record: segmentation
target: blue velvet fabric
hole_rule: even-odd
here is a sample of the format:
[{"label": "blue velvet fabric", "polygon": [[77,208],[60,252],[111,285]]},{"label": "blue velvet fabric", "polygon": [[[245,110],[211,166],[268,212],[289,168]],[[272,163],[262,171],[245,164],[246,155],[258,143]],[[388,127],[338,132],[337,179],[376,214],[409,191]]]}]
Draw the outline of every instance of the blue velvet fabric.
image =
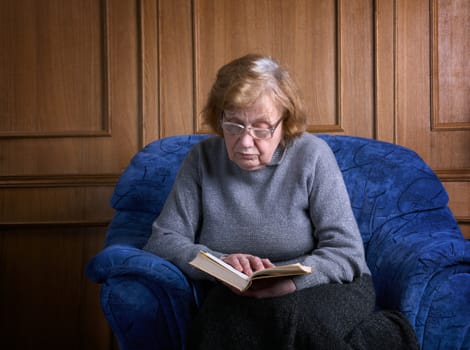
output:
[{"label": "blue velvet fabric", "polygon": [[[401,310],[411,322],[423,349],[470,349],[470,242],[463,239],[457,224],[447,205],[447,193],[434,173],[413,151],[393,144],[358,137],[319,135],[332,147],[342,171],[364,242],[367,261],[371,270],[377,292],[377,307]],[[106,237],[104,249],[89,262],[86,273],[91,280],[102,284],[101,295],[102,308],[118,340],[121,349],[183,349],[187,326],[201,298],[197,285],[188,279],[174,265],[141,249],[151,232],[151,223],[159,213],[171,187],[180,164],[189,148],[208,135],[185,135],[170,137],[151,143],[135,156],[120,178],[110,202],[116,211]]]}]

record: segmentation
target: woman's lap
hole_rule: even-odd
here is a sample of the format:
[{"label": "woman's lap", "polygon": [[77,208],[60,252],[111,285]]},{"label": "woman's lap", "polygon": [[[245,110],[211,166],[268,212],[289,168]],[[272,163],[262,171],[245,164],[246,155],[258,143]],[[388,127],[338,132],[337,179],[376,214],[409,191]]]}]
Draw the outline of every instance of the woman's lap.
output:
[{"label": "woman's lap", "polygon": [[189,344],[189,349],[247,349],[297,349],[305,347],[351,349],[343,339],[353,332],[355,341],[363,334],[351,331],[374,313],[375,297],[371,276],[365,276],[346,284],[330,284],[320,285],[281,297],[261,299],[248,298],[236,295],[223,286],[214,287],[209,293],[192,327]]},{"label": "woman's lap", "polygon": [[298,297],[302,304],[299,316],[303,318],[307,324],[310,317],[313,318],[333,333],[342,338],[348,334],[354,327],[374,311],[375,305],[375,293],[372,280],[369,276],[364,276],[351,283],[341,284],[326,284],[303,290],[298,292]]}]

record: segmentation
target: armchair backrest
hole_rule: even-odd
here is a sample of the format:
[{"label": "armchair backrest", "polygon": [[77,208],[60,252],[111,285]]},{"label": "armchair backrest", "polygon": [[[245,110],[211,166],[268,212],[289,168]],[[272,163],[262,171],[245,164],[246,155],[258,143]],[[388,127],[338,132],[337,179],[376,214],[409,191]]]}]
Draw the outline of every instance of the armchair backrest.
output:
[{"label": "armchair backrest", "polygon": [[448,194],[439,179],[429,166],[413,151],[401,146],[381,141],[349,136],[326,136],[320,136],[327,141],[335,154],[349,193],[351,202],[364,242],[366,246],[373,235],[389,222],[394,221],[398,218],[409,217],[424,212],[440,209],[446,210],[450,220],[455,220],[447,207],[448,203]]},{"label": "armchair backrest", "polygon": [[210,135],[180,135],[159,139],[149,144],[135,155],[128,166],[121,175],[116,185],[110,201],[111,207],[116,211],[106,237],[105,246],[117,244],[129,245],[140,248],[146,243],[151,233],[151,224],[159,214],[171,189],[178,170],[182,161],[191,147]]},{"label": "armchair backrest", "polygon": [[[353,209],[366,245],[375,231],[388,222],[398,217],[418,212],[447,207],[448,196],[440,181],[434,173],[415,152],[400,146],[375,140],[348,136],[340,136],[318,135],[329,144],[335,154],[349,192]],[[119,243],[140,247],[147,241],[151,231],[151,222],[158,216],[169,193],[182,160],[193,145],[208,137],[208,135],[185,135],[164,138],[151,143],[135,155],[130,164],[120,177],[111,199],[111,206],[117,210],[106,239],[106,245]],[[130,228],[130,221],[134,226]]]}]

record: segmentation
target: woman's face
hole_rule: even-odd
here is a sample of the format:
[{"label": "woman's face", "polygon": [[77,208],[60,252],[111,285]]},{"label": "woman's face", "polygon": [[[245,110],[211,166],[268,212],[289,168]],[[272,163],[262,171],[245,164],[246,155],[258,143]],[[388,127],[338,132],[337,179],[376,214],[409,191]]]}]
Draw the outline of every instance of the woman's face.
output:
[{"label": "woman's face", "polygon": [[[275,151],[282,139],[283,130],[281,121],[277,126],[271,137],[264,139],[257,139],[245,128],[241,134],[237,135],[233,135],[224,128],[224,137],[229,159],[236,163],[241,168],[247,170],[256,170],[261,168],[270,163]],[[282,111],[269,96],[263,95],[254,105],[246,109],[225,111],[223,121],[242,125],[246,127],[261,128],[270,128],[275,127],[282,117]]]}]

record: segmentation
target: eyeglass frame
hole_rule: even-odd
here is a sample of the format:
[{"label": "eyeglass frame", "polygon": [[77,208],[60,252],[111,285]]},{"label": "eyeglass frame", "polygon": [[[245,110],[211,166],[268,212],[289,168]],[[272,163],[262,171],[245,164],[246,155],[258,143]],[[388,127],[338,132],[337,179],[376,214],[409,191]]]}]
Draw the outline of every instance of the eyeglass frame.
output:
[{"label": "eyeglass frame", "polygon": [[[221,128],[225,131],[232,136],[238,136],[242,135],[247,131],[250,136],[254,139],[259,140],[268,140],[272,138],[277,128],[284,119],[284,117],[282,117],[273,125],[268,128],[257,128],[250,125],[246,126],[242,124],[237,123],[223,120],[225,119],[225,113],[223,110],[221,117]],[[235,134],[230,132],[224,128],[224,125],[228,125],[226,124],[239,127],[240,132]],[[259,138],[254,134],[254,130],[264,131],[268,131],[271,133],[265,138]]]}]

